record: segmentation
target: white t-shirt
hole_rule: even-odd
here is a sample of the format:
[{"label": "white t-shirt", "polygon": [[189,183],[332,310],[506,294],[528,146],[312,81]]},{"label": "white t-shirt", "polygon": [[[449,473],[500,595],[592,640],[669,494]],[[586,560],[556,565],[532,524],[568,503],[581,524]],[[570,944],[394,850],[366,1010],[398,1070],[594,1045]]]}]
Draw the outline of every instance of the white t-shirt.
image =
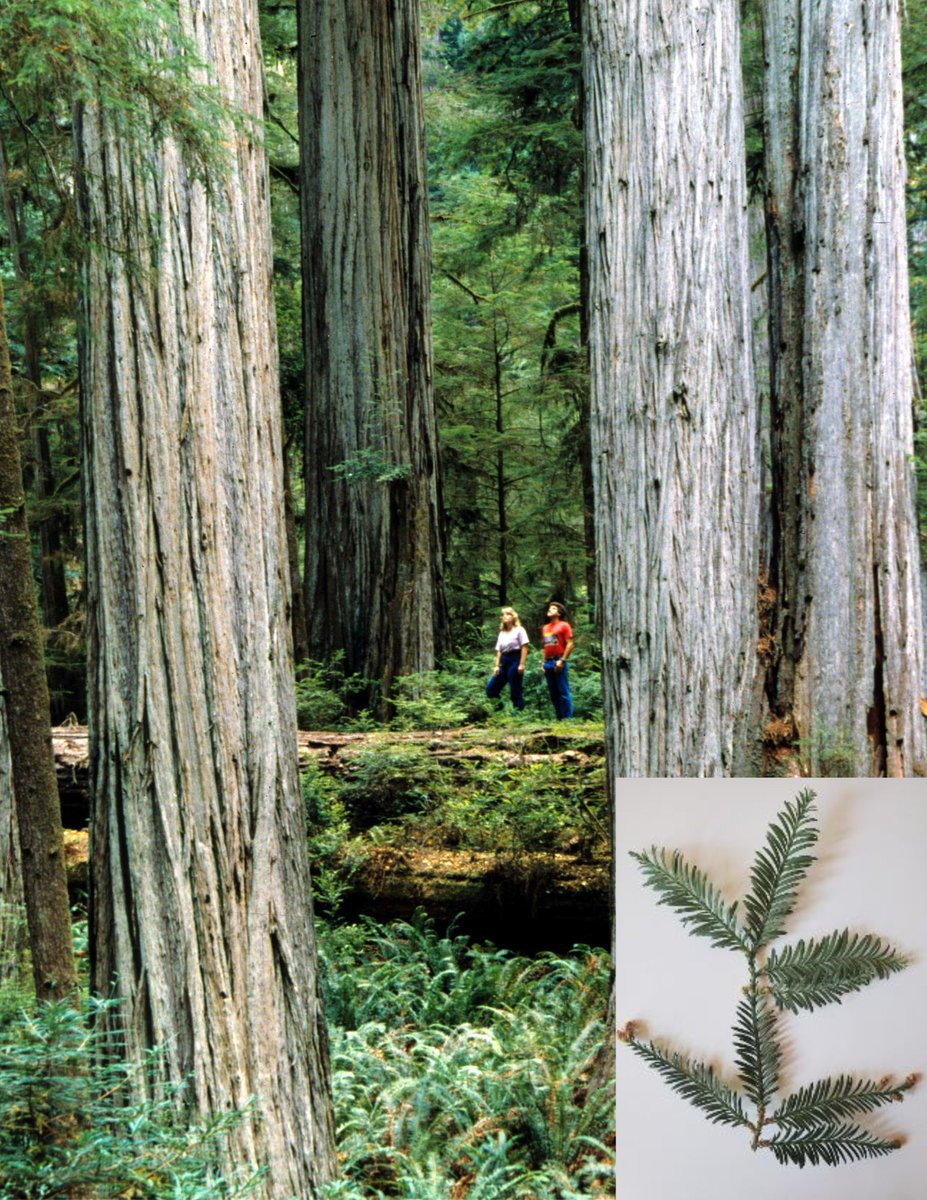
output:
[{"label": "white t-shirt", "polygon": [[501,630],[498,636],[495,648],[498,652],[504,653],[518,650],[529,641],[525,628],[519,625],[507,630]]}]

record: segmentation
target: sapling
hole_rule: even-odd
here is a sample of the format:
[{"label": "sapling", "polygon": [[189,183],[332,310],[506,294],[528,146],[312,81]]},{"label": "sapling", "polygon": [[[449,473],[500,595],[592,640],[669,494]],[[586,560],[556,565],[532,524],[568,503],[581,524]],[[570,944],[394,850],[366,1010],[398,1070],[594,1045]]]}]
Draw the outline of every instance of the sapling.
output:
[{"label": "sapling", "polygon": [[655,847],[632,855],[662,903],[675,910],[690,934],[706,938],[715,946],[744,955],[748,977],[736,1013],[733,1035],[739,1087],[728,1084],[708,1064],[639,1037],[632,1021],[619,1032],[619,1038],[662,1075],[671,1088],[702,1111],[713,1122],[745,1129],[753,1149],[769,1148],[780,1163],[831,1165],[885,1155],[901,1146],[900,1139],[883,1137],[857,1124],[854,1118],[903,1097],[917,1082],[914,1074],[896,1084],[887,1078],[875,1081],[844,1074],[815,1082],[783,1096],[780,1075],[780,1024],[782,1011],[811,1011],[905,968],[908,960],[879,937],[845,930],[775,948],[770,945],[784,935],[802,883],[815,858],[812,851],[818,836],[813,790],[805,790],[786,804],[767,830],[765,845],[757,851],[752,867],[749,892],[741,903],[730,904],[704,872],[686,861],[679,852]]}]

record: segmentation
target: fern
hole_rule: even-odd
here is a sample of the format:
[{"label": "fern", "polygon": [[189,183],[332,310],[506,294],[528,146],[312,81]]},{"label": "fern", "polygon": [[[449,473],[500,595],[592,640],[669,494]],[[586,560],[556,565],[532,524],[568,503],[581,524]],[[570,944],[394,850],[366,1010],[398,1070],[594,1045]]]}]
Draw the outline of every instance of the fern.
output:
[{"label": "fern", "polygon": [[686,862],[679,852],[668,853],[665,849],[652,847],[650,852],[630,853],[642,869],[646,881],[660,896],[659,903],[673,908],[693,935],[707,937],[715,946],[742,951],[746,950],[746,942],[737,922],[736,905],[726,905],[721,894],[698,868]]},{"label": "fern", "polygon": [[706,1065],[636,1036],[631,1023],[618,1036],[662,1076],[675,1092],[701,1110],[713,1123],[747,1128],[753,1149],[769,1148],[781,1164],[837,1164],[886,1155],[901,1144],[899,1140],[879,1136],[847,1120],[903,1098],[915,1083],[913,1074],[900,1083],[863,1081],[846,1074],[812,1083],[779,1100],[781,1061],[777,1010],[813,1009],[905,968],[907,960],[878,936],[840,931],[779,949],[768,949],[769,942],[783,934],[786,920],[793,910],[802,881],[815,860],[811,852],[817,838],[813,792],[806,790],[786,804],[767,830],[766,841],[754,858],[749,895],[744,900],[745,926],[738,925],[736,902],[730,904],[702,870],[686,862],[679,852],[658,849],[632,854],[660,901],[674,909],[689,932],[709,939],[714,946],[740,951],[746,959],[748,980],[737,1008],[733,1037],[740,1091],[728,1086]]},{"label": "fern", "polygon": [[907,960],[889,945],[872,934],[859,935],[843,929],[818,940],[800,941],[794,945],[771,951],[763,972],[777,1006],[797,1013],[801,1008],[809,1011],[828,1003],[839,1002],[842,996],[860,989],[876,979],[884,979],[907,966]]},{"label": "fern", "polygon": [[766,846],[757,851],[751,874],[751,890],[743,902],[747,917],[747,931],[755,951],[784,933],[784,922],[793,910],[798,889],[815,857],[808,852],[818,840],[813,808],[814,792],[806,788],[794,801],[787,802],[777,821],[768,828]]}]

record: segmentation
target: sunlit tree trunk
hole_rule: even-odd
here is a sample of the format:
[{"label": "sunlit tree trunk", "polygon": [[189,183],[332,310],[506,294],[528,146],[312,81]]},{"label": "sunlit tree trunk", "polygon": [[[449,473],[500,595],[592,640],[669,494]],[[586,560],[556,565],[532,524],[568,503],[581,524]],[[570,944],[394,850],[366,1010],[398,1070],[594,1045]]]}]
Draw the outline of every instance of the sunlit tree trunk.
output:
[{"label": "sunlit tree trunk", "polygon": [[[0,835],[0,849],[14,821],[14,813],[2,811],[13,797],[36,996],[40,1000],[65,998],[73,989],[75,978],[59,799],[51,743],[49,703],[44,661],[44,646],[36,605],[19,446],[13,402],[12,377],[4,311],[3,289],[0,281],[0,567],[0,674],[2,678],[6,742],[0,754],[12,769],[0,781],[6,795],[0,801],[0,820],[8,832]],[[9,845],[0,869],[5,876],[11,852]]]},{"label": "sunlit tree trunk", "polygon": [[365,0],[311,0],[300,5],[300,63],[301,197],[306,358],[306,602],[311,652],[324,658],[343,650],[347,668],[381,680],[387,692],[394,676],[432,668],[446,625],[430,330],[430,254],[422,118],[419,12],[417,0],[372,4]]},{"label": "sunlit tree trunk", "polygon": [[[256,133],[224,129],[229,162],[203,182],[191,176],[172,141],[134,143],[119,116],[88,105],[79,115],[76,137],[90,251],[83,300],[82,378],[92,784],[92,950],[94,987],[119,996],[125,1053],[138,1060],[151,1045],[161,1047],[160,1068],[172,1081],[190,1080],[183,1101],[201,1113],[242,1108],[253,1095],[261,1111],[230,1134],[227,1167],[268,1169],[259,1196],[314,1198],[335,1170],[326,1037],[318,988],[303,810],[298,779],[286,540],[282,494],[282,449],[265,156]],[[198,0],[182,11],[185,26],[230,101],[259,120],[263,98],[257,8],[246,0]]]},{"label": "sunlit tree trunk", "polygon": [[743,768],[748,727],[745,715],[755,658],[756,616],[757,444],[750,320],[738,10],[734,0],[683,5],[659,0],[592,0],[584,16],[593,455],[598,533],[597,550],[608,744],[613,776],[728,774]]},{"label": "sunlit tree trunk", "polygon": [[913,479],[912,358],[907,282],[900,48],[900,1],[772,0],[764,6],[766,56],[766,114],[774,527],[771,576],[777,595],[774,633],[778,652],[767,682],[773,713],[791,727],[810,773],[906,775],[924,769],[925,723],[919,707],[924,683],[924,639]]}]

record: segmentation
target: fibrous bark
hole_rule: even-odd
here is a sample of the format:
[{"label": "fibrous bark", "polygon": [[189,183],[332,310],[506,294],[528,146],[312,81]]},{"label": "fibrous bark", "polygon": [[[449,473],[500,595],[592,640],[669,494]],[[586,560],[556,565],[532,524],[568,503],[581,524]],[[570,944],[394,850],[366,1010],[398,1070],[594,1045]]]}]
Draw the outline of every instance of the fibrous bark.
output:
[{"label": "fibrous bark", "polygon": [[735,0],[682,5],[662,0],[591,0],[584,20],[593,446],[598,536],[597,552],[607,727],[613,777],[648,775],[714,775],[742,770],[756,634],[757,446],[749,303],[745,178],[738,16]]},{"label": "fibrous bark", "polygon": [[[202,1114],[239,1109],[256,1096],[261,1119],[244,1121],[229,1137],[227,1168],[267,1168],[259,1195],[314,1197],[335,1171],[326,1038],[318,989],[303,811],[298,781],[280,427],[266,168],[262,145],[246,131],[225,129],[229,162],[202,181],[191,176],[173,140],[146,143],[129,136],[119,116],[89,104],[79,115],[77,134],[84,214],[90,239],[83,304],[82,379],[92,785],[92,950],[94,987],[122,999],[117,1015],[127,1055],[136,1058],[157,1044],[161,1071],[173,1081],[190,1080],[184,1099]],[[262,88],[257,8],[246,0],[198,1],[181,9],[182,22],[231,102],[259,120]]]},{"label": "fibrous bark", "polygon": [[[61,820],[51,740],[50,714],[44,659],[44,646],[37,613],[18,439],[13,402],[12,379],[2,286],[0,281],[0,510],[4,517],[0,530],[0,665],[5,723],[0,729],[9,739],[0,749],[9,774],[0,763],[0,821],[5,829],[0,834],[0,883],[13,890],[15,885],[9,878],[11,859],[21,867],[36,995],[39,1000],[60,999],[72,992],[75,978]],[[7,809],[11,793],[15,801],[15,822],[18,832],[19,852],[16,856],[8,842],[14,821],[13,809]]]},{"label": "fibrous bark", "polygon": [[926,727],[920,710],[925,660],[912,459],[912,359],[907,279],[900,53],[900,3],[850,0],[772,0],[765,6],[767,213],[769,256],[774,533],[771,576],[777,595],[774,631],[778,650],[767,681],[773,713],[793,726],[807,770],[819,773],[906,775],[924,769]]},{"label": "fibrous bark", "polygon": [[306,359],[306,603],[311,652],[324,659],[343,652],[346,669],[382,681],[385,693],[396,675],[432,669],[446,625],[430,330],[430,254],[422,115],[419,14],[416,0],[371,4],[366,0],[316,0],[300,5],[301,210],[303,225],[303,294]]},{"label": "fibrous bark", "polygon": [[24,946],[22,914],[24,909],[18,830],[13,790],[9,735],[6,716],[2,677],[0,672],[0,987],[18,973]]}]

